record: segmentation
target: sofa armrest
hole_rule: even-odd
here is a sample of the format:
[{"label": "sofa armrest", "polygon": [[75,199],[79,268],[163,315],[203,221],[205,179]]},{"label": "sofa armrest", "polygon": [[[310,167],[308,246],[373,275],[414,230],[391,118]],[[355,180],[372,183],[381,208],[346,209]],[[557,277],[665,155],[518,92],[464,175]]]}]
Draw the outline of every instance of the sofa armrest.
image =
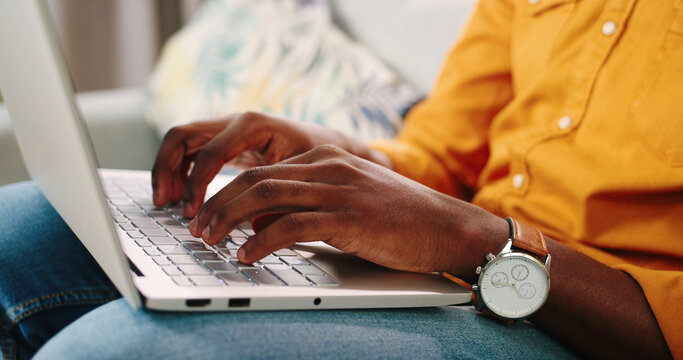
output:
[{"label": "sofa armrest", "polygon": [[[77,95],[77,103],[88,127],[95,149],[100,166],[104,168],[137,169],[151,169],[160,141],[158,137],[148,125],[144,116],[144,106],[145,94],[143,88],[131,88],[81,93]],[[0,105],[0,185],[29,179],[14,136],[8,112],[5,106]]]}]

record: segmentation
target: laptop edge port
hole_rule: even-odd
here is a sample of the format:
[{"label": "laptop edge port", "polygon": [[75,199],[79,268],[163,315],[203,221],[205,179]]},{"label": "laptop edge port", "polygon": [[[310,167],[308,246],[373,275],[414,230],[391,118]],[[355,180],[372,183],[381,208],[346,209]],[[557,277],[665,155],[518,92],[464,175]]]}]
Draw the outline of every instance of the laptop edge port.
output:
[{"label": "laptop edge port", "polygon": [[250,305],[250,298],[231,298],[233,299],[229,299],[228,305],[230,308],[237,307],[249,307]]},{"label": "laptop edge port", "polygon": [[211,299],[188,299],[190,300],[186,300],[186,306],[189,307],[203,307],[207,306],[211,303]]}]

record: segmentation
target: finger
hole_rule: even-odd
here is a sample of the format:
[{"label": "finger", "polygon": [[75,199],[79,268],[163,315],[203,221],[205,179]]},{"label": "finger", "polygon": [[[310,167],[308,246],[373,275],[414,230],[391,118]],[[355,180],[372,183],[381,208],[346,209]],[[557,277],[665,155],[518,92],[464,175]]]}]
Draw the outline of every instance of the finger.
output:
[{"label": "finger", "polygon": [[270,225],[278,219],[287,213],[267,213],[256,217],[252,219],[251,224],[252,230],[256,233]]},{"label": "finger", "polygon": [[279,180],[269,179],[258,183],[245,192],[239,195],[216,210],[201,234],[205,242],[209,244],[214,244],[219,242],[223,239],[240,223],[266,213],[302,211],[303,210],[315,210],[321,208],[325,199],[333,190],[328,185],[288,180]]},{"label": "finger", "polygon": [[297,242],[326,241],[331,237],[336,223],[332,214],[324,212],[295,212],[286,214],[259,232],[249,238],[238,251],[237,255],[240,262],[249,264],[259,260],[265,257],[275,251],[292,245]]},{"label": "finger", "polygon": [[214,212],[225,204],[246,191],[258,183],[264,180],[271,179],[292,180],[306,182],[311,182],[316,175],[315,171],[312,167],[303,165],[278,165],[258,167],[249,169],[243,172],[233,181],[218,192],[203,205],[194,220],[190,223],[189,228],[190,232],[195,236],[199,237],[208,223],[213,216]]},{"label": "finger", "polygon": [[259,133],[254,136],[245,135],[242,131],[242,126],[230,126],[224,131],[205,144],[197,153],[192,171],[187,180],[184,191],[184,199],[185,204],[184,215],[189,218],[194,217],[204,200],[207,186],[220,170],[224,164],[228,162],[246,150],[254,150],[266,146],[269,140],[267,132]]},{"label": "finger", "polygon": [[210,140],[212,136],[226,126],[226,121],[214,121],[210,122],[202,122],[180,127],[173,128],[166,134],[158,151],[152,171],[153,200],[156,206],[165,206],[169,201],[172,194],[172,182],[171,177],[176,168],[180,165],[182,160],[186,153],[192,153],[200,146]]},{"label": "finger", "polygon": [[171,177],[171,184],[172,188],[171,203],[177,203],[181,201],[183,197],[184,188],[188,177],[188,172],[190,168],[195,157],[194,155],[185,155],[181,162],[180,166],[176,168]]}]

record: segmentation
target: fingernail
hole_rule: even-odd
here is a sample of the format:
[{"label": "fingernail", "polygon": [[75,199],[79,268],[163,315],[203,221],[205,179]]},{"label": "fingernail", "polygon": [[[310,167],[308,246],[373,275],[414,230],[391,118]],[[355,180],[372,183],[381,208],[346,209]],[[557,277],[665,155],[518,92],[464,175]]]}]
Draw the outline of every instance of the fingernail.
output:
[{"label": "fingernail", "polygon": [[202,232],[202,237],[205,241],[209,239],[211,232],[210,225],[207,225]]},{"label": "fingernail", "polygon": [[188,217],[194,216],[194,211],[193,206],[189,203],[185,203],[184,206],[184,214],[187,218]]},{"label": "fingernail", "polygon": [[238,249],[237,256],[240,261],[244,260],[246,257],[246,251],[244,247],[245,246],[243,246]]},{"label": "fingernail", "polygon": [[190,232],[194,234],[195,233],[197,232],[197,228],[198,224],[197,218],[193,218],[189,224],[189,228]]}]

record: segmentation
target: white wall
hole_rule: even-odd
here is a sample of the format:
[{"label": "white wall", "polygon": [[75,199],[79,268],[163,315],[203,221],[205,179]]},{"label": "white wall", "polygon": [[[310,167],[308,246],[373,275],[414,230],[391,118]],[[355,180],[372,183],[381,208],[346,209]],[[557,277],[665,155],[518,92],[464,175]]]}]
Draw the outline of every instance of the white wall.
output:
[{"label": "white wall", "polygon": [[[160,5],[165,1],[167,6],[172,0],[47,0],[65,54],[73,77],[74,85],[77,91],[125,87],[140,86],[144,84],[154,65],[162,42],[159,9]],[[187,20],[203,0],[180,0],[179,7],[181,21]]]}]

